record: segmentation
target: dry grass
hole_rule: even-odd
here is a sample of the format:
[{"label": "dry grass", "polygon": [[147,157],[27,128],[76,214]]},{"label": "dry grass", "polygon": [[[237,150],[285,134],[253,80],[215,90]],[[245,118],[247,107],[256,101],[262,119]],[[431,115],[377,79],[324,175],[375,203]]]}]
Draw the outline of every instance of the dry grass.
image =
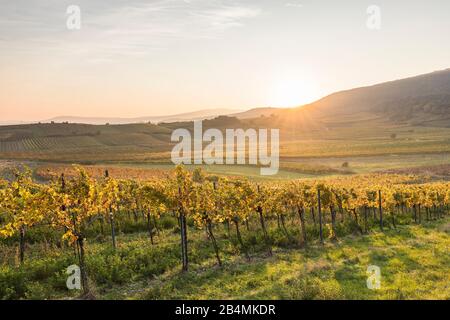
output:
[{"label": "dry grass", "polygon": [[[147,180],[150,179],[159,179],[168,177],[170,174],[169,170],[159,169],[146,169],[122,167],[92,166],[82,166],[92,178],[102,178],[105,174],[105,170],[108,170],[110,176],[119,179]],[[36,177],[43,180],[51,180],[60,177],[63,172],[66,177],[70,178],[77,175],[75,168],[75,166],[67,165],[44,165],[36,168],[35,173]]]},{"label": "dry grass", "polygon": [[427,166],[423,166],[412,168],[392,169],[390,170],[386,170],[382,173],[397,174],[407,174],[422,175],[429,176],[442,179],[450,179],[450,164],[441,164],[443,165]]}]

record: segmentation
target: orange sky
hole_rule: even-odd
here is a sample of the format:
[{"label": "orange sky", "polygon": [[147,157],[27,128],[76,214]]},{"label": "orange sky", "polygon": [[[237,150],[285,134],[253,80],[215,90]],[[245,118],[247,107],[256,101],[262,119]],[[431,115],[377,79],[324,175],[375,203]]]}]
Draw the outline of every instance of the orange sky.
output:
[{"label": "orange sky", "polygon": [[281,1],[267,0],[253,1],[185,0],[129,1],[126,5],[118,1],[80,1],[82,25],[81,30],[67,30],[65,11],[70,2],[28,1],[0,2],[0,122],[41,120],[63,115],[117,117],[133,117],[179,113],[210,108],[243,109],[268,106],[279,107],[293,106],[310,102],[334,91],[391,80],[447,68],[450,44],[442,38],[450,32],[449,2],[436,0],[420,3],[380,0],[382,22],[380,31],[369,30],[366,25],[368,1],[351,1],[338,5],[323,1]]}]

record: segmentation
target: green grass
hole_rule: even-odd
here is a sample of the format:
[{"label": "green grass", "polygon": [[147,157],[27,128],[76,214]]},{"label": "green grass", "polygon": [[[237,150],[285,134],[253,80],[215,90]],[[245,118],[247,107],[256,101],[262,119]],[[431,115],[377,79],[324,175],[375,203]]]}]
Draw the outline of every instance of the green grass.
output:
[{"label": "green grass", "polygon": [[314,165],[318,167],[322,166],[333,170],[343,170],[342,165],[346,162],[349,164],[347,170],[357,174],[363,174],[378,171],[382,171],[392,169],[413,168],[425,166],[436,166],[445,164],[449,164],[449,154],[445,153],[423,154],[419,153],[417,154],[396,154],[373,156],[358,156],[340,157],[306,158],[286,158],[282,159],[282,165],[291,165],[291,164],[299,166],[306,165]]},{"label": "green grass", "polygon": [[[275,250],[275,256],[270,258],[258,256],[251,264],[240,261],[230,262],[225,268],[199,269],[186,274],[172,275],[149,284],[151,288],[132,297],[140,299],[283,299],[450,299],[450,276],[448,272],[450,265],[450,254],[449,223],[447,219],[445,231],[434,230],[432,226],[422,227],[418,226],[402,227],[400,231],[377,232],[363,237],[346,237],[337,244],[326,244],[324,248],[315,244],[306,250],[288,249]],[[381,288],[377,290],[369,290],[366,284],[367,276],[366,271],[368,265],[378,265],[381,269]]]},{"label": "green grass", "polygon": [[[353,234],[354,227],[351,223],[338,226],[339,240],[336,244],[326,239],[324,247],[317,242],[317,230],[310,224],[308,228],[309,247],[305,248],[298,247],[299,227],[295,217],[287,219],[289,238],[277,227],[276,220],[267,221],[274,252],[272,257],[268,256],[257,219],[250,222],[250,233],[242,227],[244,241],[251,255],[251,261],[247,262],[240,250],[232,228],[231,238],[228,238],[226,228],[218,225],[215,230],[224,264],[221,268],[217,266],[213,249],[204,232],[191,226],[188,234],[190,266],[189,272],[181,274],[179,236],[174,219],[168,216],[159,222],[164,228],[156,239],[156,244],[152,246],[146,233],[144,220],[135,225],[131,220],[118,222],[118,250],[112,250],[107,227],[103,236],[96,224],[88,234],[86,248],[89,277],[96,299],[450,299],[450,254],[450,218],[425,223],[421,225],[400,225],[397,230],[387,228],[384,233],[377,231],[376,223],[372,221],[372,232],[364,236]],[[29,230],[25,265],[17,267],[16,238],[0,244],[0,296],[4,299],[62,299],[78,297],[79,292],[65,289],[65,270],[69,265],[78,263],[71,248],[57,247],[58,235],[45,233],[44,230]],[[369,264],[381,267],[381,290],[369,290],[366,285],[367,276],[366,271]],[[329,225],[325,225],[325,236],[329,236]]]}]

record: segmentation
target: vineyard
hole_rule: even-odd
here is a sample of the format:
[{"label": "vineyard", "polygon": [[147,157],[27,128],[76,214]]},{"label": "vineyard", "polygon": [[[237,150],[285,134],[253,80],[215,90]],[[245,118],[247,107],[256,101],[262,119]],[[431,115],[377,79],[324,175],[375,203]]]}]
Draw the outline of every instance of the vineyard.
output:
[{"label": "vineyard", "polygon": [[[42,285],[37,279],[45,278],[52,290],[66,294],[64,272],[69,265],[75,263],[80,266],[83,297],[91,297],[96,285],[109,282],[122,284],[136,271],[155,278],[175,268],[188,275],[192,265],[213,268],[226,268],[233,256],[241,257],[249,266],[262,256],[272,258],[283,248],[307,252],[308,248],[324,248],[329,244],[336,244],[349,235],[363,237],[376,232],[400,232],[404,226],[418,226],[448,219],[450,200],[450,182],[430,181],[423,177],[411,175],[381,174],[362,175],[312,181],[266,182],[256,183],[244,179],[219,177],[205,174],[201,169],[190,171],[179,165],[174,171],[149,180],[115,179],[108,170],[102,176],[91,177],[83,167],[75,167],[71,175],[48,175],[53,178],[48,184],[35,183],[29,170],[17,170],[12,181],[0,181],[0,221],[1,253],[0,298],[28,298],[25,278],[33,282],[35,291],[42,292]],[[139,239],[139,250],[135,252],[119,239],[135,234],[147,234],[148,243]],[[36,252],[28,253],[29,246],[39,246],[49,257],[40,257],[41,265],[35,267]],[[101,243],[109,248],[100,250],[97,243]],[[26,274],[36,267],[33,277]],[[48,299],[59,295],[43,295]],[[47,261],[59,261],[50,266]]]},{"label": "vineyard", "polygon": [[58,159],[62,161],[76,159],[87,161],[116,159],[121,160],[125,158],[129,160],[142,159],[147,159],[155,155],[149,156],[148,153],[167,152],[170,146],[170,132],[167,128],[159,127],[155,125],[147,124],[111,125],[94,125],[59,123],[42,123],[28,125],[6,126],[0,127],[0,158],[5,159],[16,159],[49,160]]}]

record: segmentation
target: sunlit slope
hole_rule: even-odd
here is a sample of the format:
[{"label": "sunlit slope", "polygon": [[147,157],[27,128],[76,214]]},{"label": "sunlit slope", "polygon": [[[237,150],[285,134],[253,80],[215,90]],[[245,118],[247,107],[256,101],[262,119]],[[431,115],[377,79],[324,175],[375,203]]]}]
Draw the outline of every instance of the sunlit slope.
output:
[{"label": "sunlit slope", "polygon": [[127,154],[131,156],[138,153],[157,152],[168,150],[171,130],[166,128],[148,124],[106,125],[94,125],[58,123],[38,124],[0,127],[0,155],[4,158],[26,158],[47,160],[60,159],[91,160],[109,158],[114,159],[114,155]]},{"label": "sunlit slope", "polygon": [[423,75],[379,84],[371,86],[352,89],[335,93],[309,105],[299,108],[289,110],[279,114],[285,118],[310,117],[320,120],[333,120],[338,123],[348,117],[363,120],[371,115],[385,118],[397,123],[406,123],[414,125],[425,125],[450,126],[450,68]]},{"label": "sunlit slope", "polygon": [[[291,109],[276,109],[266,108],[249,110],[245,116],[221,116],[203,122],[203,129],[216,128],[223,130],[230,128],[280,128],[281,149],[280,153],[281,157],[330,157],[445,153],[450,152],[450,69],[424,75],[335,93],[309,105]],[[0,127],[0,159],[58,160],[73,161],[138,161],[161,160],[168,161],[173,144],[170,140],[171,134],[177,128],[193,129],[193,121],[184,121],[158,124],[92,125],[64,123],[35,124]]]}]

